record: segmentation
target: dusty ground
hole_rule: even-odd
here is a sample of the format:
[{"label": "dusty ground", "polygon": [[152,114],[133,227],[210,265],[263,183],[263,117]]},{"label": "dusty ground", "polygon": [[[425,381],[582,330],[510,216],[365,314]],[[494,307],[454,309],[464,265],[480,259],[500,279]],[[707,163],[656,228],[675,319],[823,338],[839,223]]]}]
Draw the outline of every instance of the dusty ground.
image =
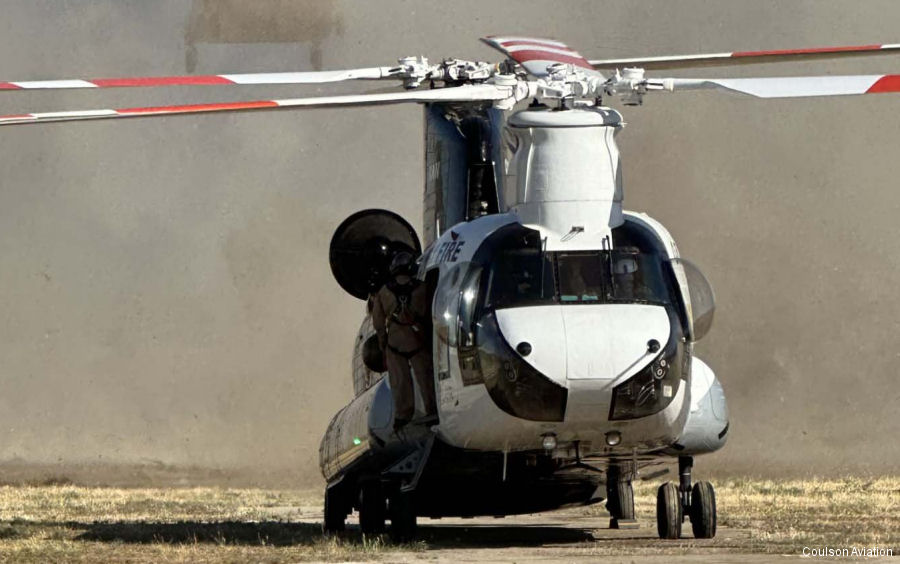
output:
[{"label": "dusty ground", "polygon": [[362,538],[355,525],[339,538],[322,538],[319,527],[321,497],[319,491],[205,488],[110,488],[67,485],[5,486],[0,489],[0,556],[3,560],[34,561],[240,562],[337,561],[521,562],[546,561],[554,562],[591,561],[602,555],[617,561],[669,562],[704,558],[729,562],[745,561],[762,562],[801,555],[803,547],[877,546],[891,549],[900,558],[900,477],[819,481],[765,481],[742,479],[721,480],[717,485],[720,521],[718,538],[704,542],[691,539],[688,525],[681,541],[658,541],[653,520],[655,484],[641,483],[635,492],[641,529],[616,531],[607,529],[608,516],[601,506],[501,519],[470,519],[421,520],[421,540],[413,545],[393,546],[384,538]]}]

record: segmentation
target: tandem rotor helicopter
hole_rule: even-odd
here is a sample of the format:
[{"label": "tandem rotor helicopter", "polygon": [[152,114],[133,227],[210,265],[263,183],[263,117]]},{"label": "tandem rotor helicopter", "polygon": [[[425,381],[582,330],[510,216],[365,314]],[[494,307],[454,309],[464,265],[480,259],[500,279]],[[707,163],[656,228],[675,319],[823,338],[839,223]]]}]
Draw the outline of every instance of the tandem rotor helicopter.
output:
[{"label": "tandem rotor helicopter", "polygon": [[[352,351],[355,398],[334,416],[320,445],[320,465],[326,481],[324,531],[343,530],[347,516],[357,509],[362,532],[381,532],[389,519],[393,536],[404,540],[414,536],[417,516],[504,516],[607,501],[613,527],[635,527],[632,480],[662,475],[652,468],[677,459],[680,479],[660,485],[657,495],[657,527],[660,538],[679,538],[686,518],[696,539],[716,535],[716,496],[710,482],[692,482],[693,457],[723,448],[730,422],[723,389],[710,367],[692,353],[694,345],[710,330],[715,307],[712,289],[698,268],[682,257],[666,228],[646,214],[624,211],[622,170],[615,137],[624,126],[621,113],[602,104],[603,97],[619,98],[626,106],[638,106],[649,93],[714,89],[765,98],[847,95],[900,91],[900,75],[830,76],[722,79],[651,78],[644,71],[894,53],[900,44],[603,60],[588,60],[562,42],[527,37],[497,36],[482,39],[505,56],[501,64],[451,59],[434,64],[421,57],[404,58],[392,66],[335,71],[107,79],[0,82],[0,90],[137,87],[237,84],[315,84],[353,80],[398,80],[404,89],[397,92],[174,106],[0,115],[0,125],[251,110],[417,103],[424,104],[425,166],[423,241],[407,221],[387,210],[364,210],[349,217],[335,230],[330,249],[331,269],[342,288],[368,305]],[[376,296],[393,274],[391,266],[402,253],[416,260],[407,272],[425,292],[427,315],[419,322],[432,370],[416,376],[414,400],[418,417],[398,427],[394,398],[373,313]],[[421,416],[430,403],[437,413]]]}]

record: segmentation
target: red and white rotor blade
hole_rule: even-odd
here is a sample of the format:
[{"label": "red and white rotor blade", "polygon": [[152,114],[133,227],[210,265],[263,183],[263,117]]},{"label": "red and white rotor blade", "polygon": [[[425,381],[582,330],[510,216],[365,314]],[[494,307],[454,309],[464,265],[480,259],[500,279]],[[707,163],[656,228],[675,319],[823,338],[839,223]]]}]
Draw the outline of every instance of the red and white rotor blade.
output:
[{"label": "red and white rotor blade", "polygon": [[140,117],[257,110],[320,107],[362,106],[405,103],[448,102],[485,102],[507,100],[516,95],[516,86],[502,86],[490,84],[478,84],[419,91],[301,98],[167,106],[36,113],[5,115],[0,116],[0,126],[33,123]]},{"label": "red and white rotor blade", "polygon": [[662,83],[663,89],[672,91],[710,89],[717,89],[740,93],[760,98],[785,98],[852,95],[880,93],[900,92],[900,75],[852,75],[848,76],[773,77],[759,78],[717,79],[650,79],[650,83]]},{"label": "red and white rotor blade", "polygon": [[688,55],[683,55],[597,60],[588,61],[595,69],[618,69],[632,67],[643,68],[647,70],[662,70],[719,66],[779,62],[819,60],[858,56],[900,54],[900,44],[888,44],[874,45],[843,46],[780,50],[731,52]]},{"label": "red and white rotor blade", "polygon": [[547,68],[551,65],[562,63],[570,64],[588,71],[594,72],[594,68],[583,56],[563,43],[555,40],[537,38],[506,36],[491,36],[480,39],[485,43],[503,53],[509,58],[517,62],[531,75],[540,78],[548,76]]},{"label": "red and white rotor blade", "polygon": [[174,76],[79,79],[0,82],[0,90],[39,90],[106,88],[184,86],[231,85],[317,84],[354,80],[373,80],[395,78],[403,70],[399,67],[374,67],[347,70],[296,72]]}]

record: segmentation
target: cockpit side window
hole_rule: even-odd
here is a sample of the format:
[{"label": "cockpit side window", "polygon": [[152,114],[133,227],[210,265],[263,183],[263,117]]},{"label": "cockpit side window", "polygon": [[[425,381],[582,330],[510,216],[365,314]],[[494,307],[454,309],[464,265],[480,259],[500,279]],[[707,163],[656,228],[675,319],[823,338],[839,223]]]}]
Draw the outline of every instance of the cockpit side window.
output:
[{"label": "cockpit side window", "polygon": [[667,304],[671,303],[670,293],[663,267],[663,263],[659,256],[654,254],[639,253],[635,251],[626,250],[624,251],[609,251],[609,263],[611,288],[608,298],[613,301],[651,303],[660,304]]},{"label": "cockpit side window", "polygon": [[457,330],[459,302],[459,288],[464,270],[463,263],[453,265],[441,275],[434,294],[432,306],[432,320],[435,333],[441,342],[455,348],[458,334]]}]

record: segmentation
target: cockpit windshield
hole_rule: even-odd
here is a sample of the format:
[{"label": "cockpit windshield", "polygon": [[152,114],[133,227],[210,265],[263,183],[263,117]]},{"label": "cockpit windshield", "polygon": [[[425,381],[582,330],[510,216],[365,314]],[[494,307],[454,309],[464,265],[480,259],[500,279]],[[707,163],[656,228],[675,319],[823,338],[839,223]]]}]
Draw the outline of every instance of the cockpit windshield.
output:
[{"label": "cockpit windshield", "polygon": [[657,255],[628,250],[565,252],[543,252],[538,249],[505,249],[499,251],[492,261],[488,278],[487,303],[494,308],[552,303],[567,304],[633,303],[666,304],[671,303],[661,258]]},{"label": "cockpit windshield", "polygon": [[518,249],[505,249],[498,252],[491,264],[488,285],[489,302],[495,307],[501,308],[513,305],[524,305],[552,300],[555,292],[553,264],[548,254],[532,248],[520,248]]},{"label": "cockpit windshield", "polygon": [[559,300],[564,303],[577,302],[600,302],[605,295],[604,281],[602,261],[597,254],[571,253],[560,253],[555,256],[556,260]]}]

